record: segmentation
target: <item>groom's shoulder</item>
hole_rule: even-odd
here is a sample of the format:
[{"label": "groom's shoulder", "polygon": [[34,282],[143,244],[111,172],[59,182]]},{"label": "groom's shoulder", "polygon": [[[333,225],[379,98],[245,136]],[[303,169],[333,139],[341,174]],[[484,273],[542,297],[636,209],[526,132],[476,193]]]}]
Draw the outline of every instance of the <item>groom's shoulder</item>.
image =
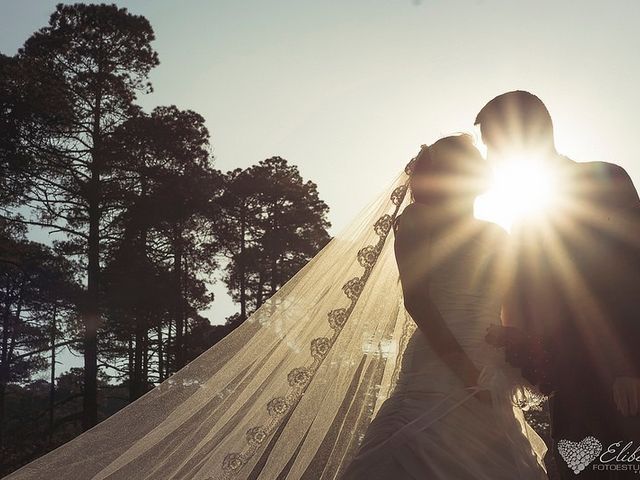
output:
[{"label": "groom's shoulder", "polygon": [[575,164],[581,171],[586,172],[602,180],[618,180],[623,181],[630,180],[630,176],[623,167],[614,163],[598,161],[594,161],[592,162],[576,162]]},{"label": "groom's shoulder", "polygon": [[603,198],[602,194],[611,201],[613,205],[637,208],[638,204],[640,200],[634,184],[631,178],[624,168],[617,164],[605,162],[584,162],[580,167],[585,174],[580,176],[587,179],[587,188],[598,195],[598,198]]}]

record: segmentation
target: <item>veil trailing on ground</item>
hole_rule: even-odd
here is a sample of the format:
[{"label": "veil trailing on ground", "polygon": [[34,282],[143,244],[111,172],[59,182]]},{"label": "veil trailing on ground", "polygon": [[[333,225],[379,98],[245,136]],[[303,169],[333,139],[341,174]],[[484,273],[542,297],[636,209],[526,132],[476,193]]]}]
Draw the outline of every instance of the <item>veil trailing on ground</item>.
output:
[{"label": "veil trailing on ground", "polygon": [[336,479],[355,454],[370,421],[393,388],[399,370],[401,353],[415,325],[405,310],[390,234],[395,219],[409,201],[408,182],[413,164],[412,160],[389,187],[357,216],[355,221],[333,240],[236,330],[144,396],[73,440],[7,476],[11,480],[50,478],[79,479],[207,479]]}]

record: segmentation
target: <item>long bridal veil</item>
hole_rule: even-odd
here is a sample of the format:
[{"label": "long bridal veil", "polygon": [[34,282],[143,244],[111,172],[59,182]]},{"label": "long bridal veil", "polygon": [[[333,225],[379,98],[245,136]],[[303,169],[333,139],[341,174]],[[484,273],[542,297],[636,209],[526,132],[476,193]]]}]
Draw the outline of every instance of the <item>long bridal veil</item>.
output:
[{"label": "long bridal veil", "polygon": [[136,401],[73,440],[25,466],[7,477],[12,480],[54,479],[201,479],[337,479],[356,452],[369,423],[394,386],[405,342],[415,327],[405,310],[390,234],[394,220],[410,200],[407,191],[412,161],[391,185],[272,297],[231,334]]}]

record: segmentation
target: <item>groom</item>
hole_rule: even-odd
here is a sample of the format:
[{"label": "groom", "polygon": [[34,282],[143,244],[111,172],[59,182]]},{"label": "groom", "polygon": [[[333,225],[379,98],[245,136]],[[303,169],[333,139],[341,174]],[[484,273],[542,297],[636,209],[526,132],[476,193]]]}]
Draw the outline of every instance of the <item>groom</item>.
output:
[{"label": "groom", "polygon": [[[633,442],[630,454],[640,443],[640,199],[624,168],[604,162],[578,163],[558,154],[555,148],[552,119],[539,97],[523,91],[514,91],[495,97],[476,117],[491,163],[517,161],[524,158],[547,170],[555,194],[553,204],[544,211],[513,226],[513,275],[505,308],[505,321],[518,328],[497,328],[490,333],[489,342],[506,345],[508,361],[522,368],[525,377],[550,396],[551,427],[556,463],[563,479],[575,478],[576,474],[559,454],[558,443],[579,442],[590,435],[600,442],[604,453],[612,443],[619,442],[618,452],[629,442]],[[628,478],[633,467],[640,469],[640,459],[634,462],[621,461],[619,457],[606,464],[596,458],[580,474],[580,478]]]}]

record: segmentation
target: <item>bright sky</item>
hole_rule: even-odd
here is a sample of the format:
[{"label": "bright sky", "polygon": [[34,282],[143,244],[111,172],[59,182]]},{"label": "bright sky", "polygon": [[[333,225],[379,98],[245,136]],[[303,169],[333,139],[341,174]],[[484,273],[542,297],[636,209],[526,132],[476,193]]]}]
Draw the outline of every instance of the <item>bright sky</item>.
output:
[{"label": "bright sky", "polygon": [[[205,116],[211,135],[218,169],[244,167],[276,154],[299,166],[303,176],[317,183],[321,197],[329,204],[332,233],[336,233],[405,166],[421,145],[453,132],[472,131],[475,113],[495,95],[514,89],[526,89],[543,98],[555,120],[558,149],[578,161],[601,160],[622,164],[639,185],[640,167],[636,146],[640,111],[639,1],[635,0],[531,0],[237,0],[139,1],[114,2],[148,18],[153,26],[161,65],[151,74],[155,92],[141,100],[145,108],[168,104],[193,109]],[[12,55],[34,30],[44,25],[58,0],[1,0],[0,51]],[[216,287],[219,297],[209,315],[215,323],[237,310],[223,295],[224,288]]]}]

